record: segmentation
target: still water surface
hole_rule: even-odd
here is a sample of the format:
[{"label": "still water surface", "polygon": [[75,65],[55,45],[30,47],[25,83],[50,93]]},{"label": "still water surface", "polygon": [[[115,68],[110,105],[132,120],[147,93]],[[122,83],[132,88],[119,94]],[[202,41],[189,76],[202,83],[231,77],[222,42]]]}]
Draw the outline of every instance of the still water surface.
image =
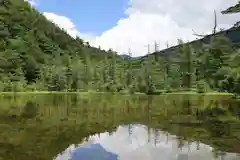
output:
[{"label": "still water surface", "polygon": [[[240,107],[240,102],[229,97],[225,96],[186,96],[181,95],[161,96],[135,96],[113,95],[90,95],[86,96],[73,94],[59,94],[55,95],[38,95],[0,96],[1,105],[0,110],[0,159],[15,160],[39,160],[48,160],[52,159],[61,160],[67,160],[73,158],[81,148],[93,144],[98,144],[107,153],[111,153],[117,156],[115,159],[126,160],[136,159],[141,160],[198,160],[202,159],[236,160],[240,160],[240,123],[239,119]],[[92,150],[91,154],[93,155],[97,153]]]},{"label": "still water surface", "polygon": [[190,159],[195,160],[208,160],[213,159],[238,160],[240,157],[235,153],[227,153],[219,152],[214,155],[214,148],[208,145],[201,143],[195,142],[189,143],[185,142],[180,148],[179,142],[176,136],[167,134],[169,133],[158,130],[156,131],[152,129],[148,130],[146,126],[140,125],[133,125],[131,129],[131,134],[129,134],[129,126],[119,126],[115,132],[110,135],[108,132],[93,135],[88,137],[82,144],[69,146],[64,152],[59,154],[56,159],[59,160],[65,160],[71,157],[71,153],[79,147],[84,144],[101,144],[108,152],[117,153],[119,159],[127,160],[131,160],[135,159],[140,160],[186,160]]}]

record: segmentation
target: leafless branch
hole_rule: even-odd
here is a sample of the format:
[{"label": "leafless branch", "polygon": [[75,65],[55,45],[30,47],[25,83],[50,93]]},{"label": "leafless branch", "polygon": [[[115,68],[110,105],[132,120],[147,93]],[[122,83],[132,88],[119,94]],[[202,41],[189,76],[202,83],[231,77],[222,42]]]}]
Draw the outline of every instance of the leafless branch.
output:
[{"label": "leafless branch", "polygon": [[214,10],[214,23],[213,34],[216,34],[217,24],[217,19],[216,10]]},{"label": "leafless branch", "polygon": [[207,36],[206,35],[198,34],[192,29],[193,33],[194,36],[203,37]]},{"label": "leafless branch", "polygon": [[144,46],[147,47],[148,51],[147,55],[148,54],[150,54],[150,44]]},{"label": "leafless branch", "polygon": [[[216,34],[217,30],[216,32],[217,28],[217,19],[216,10],[214,10],[214,23],[213,32],[211,33]],[[203,37],[207,36],[208,35],[201,34],[197,34],[192,28],[193,34],[194,36]]]}]

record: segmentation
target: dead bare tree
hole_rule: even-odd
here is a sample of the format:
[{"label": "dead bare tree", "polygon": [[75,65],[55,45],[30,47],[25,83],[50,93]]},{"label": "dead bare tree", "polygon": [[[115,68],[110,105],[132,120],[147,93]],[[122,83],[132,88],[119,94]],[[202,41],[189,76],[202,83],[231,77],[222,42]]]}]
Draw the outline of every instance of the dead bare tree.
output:
[{"label": "dead bare tree", "polygon": [[[216,34],[217,26],[217,19],[216,10],[214,10],[214,25],[213,29],[212,34]],[[192,28],[193,34],[194,36],[203,37],[209,36],[205,34],[197,34]]]},{"label": "dead bare tree", "polygon": [[128,56],[131,57],[132,57],[132,55],[131,48],[128,48]]},{"label": "dead bare tree", "polygon": [[144,46],[147,47],[148,50],[147,54],[150,54],[150,44]]},{"label": "dead bare tree", "polygon": [[158,50],[159,46],[156,40],[154,43],[154,50],[155,52],[160,51]]},{"label": "dead bare tree", "polygon": [[216,34],[217,24],[217,19],[216,10],[214,10],[214,23],[213,34]]},{"label": "dead bare tree", "polygon": [[203,37],[207,36],[206,35],[202,34],[197,34],[192,28],[193,34],[194,36]]}]

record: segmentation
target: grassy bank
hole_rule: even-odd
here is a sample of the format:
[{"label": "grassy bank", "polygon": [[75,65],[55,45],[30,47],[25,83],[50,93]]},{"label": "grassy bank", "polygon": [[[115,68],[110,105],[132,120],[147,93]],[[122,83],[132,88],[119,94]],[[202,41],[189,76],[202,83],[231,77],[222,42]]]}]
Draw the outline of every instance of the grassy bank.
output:
[{"label": "grassy bank", "polygon": [[81,95],[96,94],[103,94],[107,95],[108,94],[113,95],[111,94],[118,95],[145,95],[145,93],[143,93],[137,92],[133,94],[122,92],[102,92],[90,91],[86,92],[88,91],[84,92],[66,92],[62,91],[64,92],[48,91],[35,91],[33,92],[0,92],[0,95],[14,95],[14,94],[18,95],[22,95],[33,94],[31,95],[38,94],[56,94],[54,95],[59,94],[76,94]]},{"label": "grassy bank", "polygon": [[[9,95],[16,94],[20,95],[27,94],[78,94],[82,95],[93,94],[108,94],[125,95],[133,95],[127,92],[98,92],[94,91],[82,92],[65,92],[47,91],[35,91],[33,92],[0,92],[0,95]],[[199,93],[191,91],[183,91],[179,92],[173,92],[169,93],[163,92],[154,92],[148,95],[207,95],[212,96],[210,95],[216,96],[220,95],[221,96],[234,96],[234,94],[233,93],[221,92],[213,92]],[[136,92],[132,94],[135,95],[147,95],[144,93]]]},{"label": "grassy bank", "polygon": [[180,95],[185,94],[194,95],[192,94],[197,95],[220,95],[233,96],[234,94],[233,93],[221,92],[213,92],[199,93],[191,91],[181,91],[183,92],[178,92],[166,93],[162,93],[168,95],[174,94],[175,95],[182,94]]}]

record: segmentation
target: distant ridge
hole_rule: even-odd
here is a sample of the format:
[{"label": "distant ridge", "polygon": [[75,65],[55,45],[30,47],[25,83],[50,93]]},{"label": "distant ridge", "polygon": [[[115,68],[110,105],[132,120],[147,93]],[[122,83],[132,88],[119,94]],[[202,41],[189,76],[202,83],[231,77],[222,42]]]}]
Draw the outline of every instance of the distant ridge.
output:
[{"label": "distant ridge", "polygon": [[[176,45],[160,51],[151,53],[150,55],[155,54],[153,55],[163,54],[174,53],[176,49],[177,49],[183,45],[189,44],[193,45],[198,44],[209,44],[210,42],[211,37],[219,35],[222,35],[228,38],[233,44],[235,46],[240,48],[240,26],[236,27],[233,27],[229,29],[222,31],[219,32],[215,34],[211,34],[204,37],[200,39],[196,40],[186,43],[180,45]],[[147,57],[149,55],[146,55],[141,58]]]},{"label": "distant ridge", "polygon": [[141,56],[136,57],[132,57],[126,54],[121,54],[123,55],[119,55],[122,59],[126,60],[130,59],[131,60],[135,60],[141,58]]}]

